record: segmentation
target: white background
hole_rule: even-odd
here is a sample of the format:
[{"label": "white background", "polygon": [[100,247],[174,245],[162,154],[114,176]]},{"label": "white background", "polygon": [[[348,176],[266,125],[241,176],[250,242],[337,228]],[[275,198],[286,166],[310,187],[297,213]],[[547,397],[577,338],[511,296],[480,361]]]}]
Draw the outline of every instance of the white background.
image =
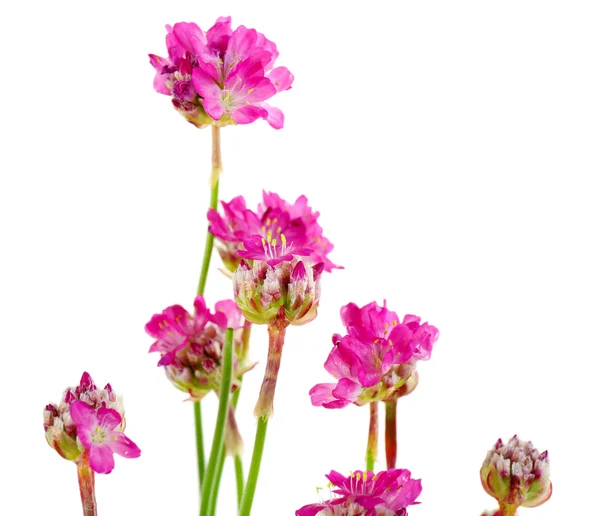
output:
[{"label": "white background", "polygon": [[[598,317],[599,301],[598,190],[600,118],[599,11],[597,2],[569,1],[271,2],[105,2],[17,2],[3,4],[0,12],[2,161],[1,209],[2,419],[1,432],[3,481],[0,514],[80,515],[75,467],[55,454],[44,441],[41,410],[86,370],[102,385],[108,381],[125,397],[129,435],[144,450],[139,460],[118,459],[114,473],[96,478],[100,515],[197,515],[193,411],[158,369],[143,327],[151,315],[176,302],[191,309],[203,247],[210,161],[210,134],[188,125],[154,89],[147,52],[165,55],[164,24],[184,20],[209,28],[218,15],[232,14],[234,23],[257,28],[278,44],[280,59],[297,76],[293,88],[272,100],[286,112],[286,128],[277,132],[263,122],[223,130],[223,199],[243,193],[254,207],[264,187],[292,201],[303,192],[322,214],[320,222],[336,247],[331,259],[347,267],[324,278],[320,316],[308,326],[289,329],[255,505],[254,515],[291,515],[299,506],[319,500],[314,487],[326,485],[325,472],[362,468],[368,420],[366,407],[331,411],[311,406],[307,392],[316,382],[331,381],[322,366],[329,351],[331,333],[342,331],[338,313],[341,304],[387,299],[390,309],[419,315],[441,329],[431,362],[420,364],[421,382],[416,392],[400,402],[399,464],[423,480],[422,505],[410,509],[411,516],[478,515],[495,504],[481,489],[477,471],[495,439],[518,435],[549,451],[555,494],[535,515],[591,514],[597,505]],[[239,420],[246,440],[248,466],[254,431],[252,412],[266,357],[266,328],[255,328],[251,355],[262,364],[245,377]],[[222,485],[220,515],[234,515],[234,476],[229,462]],[[231,294],[214,258],[207,293],[209,303]],[[205,403],[207,418],[217,410],[214,395]]]}]

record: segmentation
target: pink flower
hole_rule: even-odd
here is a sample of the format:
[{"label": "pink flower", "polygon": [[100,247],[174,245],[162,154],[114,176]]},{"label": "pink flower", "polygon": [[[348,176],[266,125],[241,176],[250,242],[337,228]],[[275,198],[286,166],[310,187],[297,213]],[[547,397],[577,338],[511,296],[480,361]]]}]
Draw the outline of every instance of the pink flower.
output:
[{"label": "pink flower", "polygon": [[230,17],[221,17],[206,34],[194,23],[176,23],[173,27],[167,26],[168,33],[166,39],[168,58],[150,55],[150,61],[157,73],[153,84],[157,92],[172,96],[175,107],[193,124],[201,127],[216,121],[221,126],[233,123],[248,124],[261,117],[277,130],[283,127],[283,112],[264,102],[277,93],[291,88],[293,76],[286,67],[273,68],[278,52],[275,44],[256,31],[242,26],[232,31]]},{"label": "pink flower", "polygon": [[89,465],[96,473],[110,473],[114,467],[114,461],[113,452],[127,458],[138,458],[142,451],[121,431],[123,420],[120,414],[115,410],[103,407],[96,410],[83,401],[74,401],[70,409],[72,419],[77,428],[77,437],[82,444],[89,452]]},{"label": "pink flower", "polygon": [[296,511],[296,516],[314,516],[318,514],[322,516],[340,516],[353,514],[368,516],[403,516],[407,515],[406,507],[420,503],[415,501],[421,492],[421,481],[410,478],[410,471],[403,469],[392,469],[375,474],[370,471],[355,471],[348,478],[333,470],[326,477],[329,481],[331,486],[337,488],[331,492],[337,496],[331,500],[316,504],[307,505]]},{"label": "pink flower", "polygon": [[77,460],[81,456],[82,450],[77,441],[78,434],[76,425],[71,417],[71,408],[73,403],[81,401],[94,409],[108,408],[118,412],[122,415],[124,411],[121,397],[116,395],[109,383],[102,390],[97,387],[88,373],[84,372],[78,386],[66,389],[59,405],[49,404],[44,408],[44,428],[48,444],[58,452],[60,456],[68,460]]},{"label": "pink flower", "polygon": [[[342,336],[334,333],[333,340],[334,346],[325,364],[325,369],[337,379],[337,383],[318,384],[309,391],[313,405],[329,408],[341,408],[351,403],[362,405],[372,401],[394,399],[413,390],[418,379],[410,380],[414,374],[417,360],[426,360],[430,358],[432,348],[439,335],[438,329],[426,323],[420,324],[420,318],[407,314],[401,322],[397,314],[373,302],[360,308],[352,302],[341,309],[341,318],[347,329],[348,335]],[[408,383],[409,388],[402,388]]]},{"label": "pink flower", "polygon": [[149,352],[158,352],[162,355],[157,366],[164,366],[168,378],[178,389],[188,393],[192,399],[199,400],[212,390],[218,390],[220,383],[220,370],[225,331],[229,326],[235,330],[234,339],[236,354],[234,361],[235,378],[232,387],[235,391],[239,385],[239,377],[255,365],[247,362],[247,358],[242,350],[241,334],[243,329],[242,313],[233,300],[218,301],[212,313],[206,306],[203,296],[197,296],[194,302],[195,311],[193,315],[189,314],[181,305],[174,305],[167,308],[160,314],[155,314],[146,325],[146,333],[157,339],[151,346]]},{"label": "pink flower", "polygon": [[207,216],[210,224],[209,229],[217,238],[217,247],[225,265],[232,272],[236,270],[241,256],[251,259],[276,260],[281,256],[285,260],[290,260],[290,254],[302,255],[310,255],[310,261],[314,264],[323,263],[324,270],[329,272],[337,267],[326,256],[334,247],[323,235],[323,231],[317,221],[319,213],[313,211],[308,205],[306,197],[300,196],[293,205],[281,199],[277,194],[263,192],[263,201],[255,212],[247,208],[243,197],[235,197],[230,203],[222,202],[224,214],[220,215],[216,210],[209,210]]}]

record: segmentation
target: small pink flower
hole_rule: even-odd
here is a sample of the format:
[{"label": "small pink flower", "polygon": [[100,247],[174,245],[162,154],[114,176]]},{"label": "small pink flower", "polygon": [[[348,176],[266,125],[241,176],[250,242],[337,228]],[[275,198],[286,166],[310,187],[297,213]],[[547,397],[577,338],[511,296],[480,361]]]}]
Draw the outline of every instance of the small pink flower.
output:
[{"label": "small pink flower", "polygon": [[[341,408],[351,403],[362,405],[372,401],[394,399],[411,391],[416,385],[416,381],[410,382],[412,375],[416,373],[415,369],[417,360],[426,360],[430,358],[432,348],[439,335],[438,329],[426,323],[420,324],[420,318],[407,314],[401,322],[397,314],[373,302],[360,308],[352,302],[341,309],[341,318],[346,327],[348,334],[343,336],[334,333],[333,340],[334,346],[325,364],[325,369],[337,379],[338,383],[318,384],[309,391],[313,405],[329,408]],[[402,389],[406,383],[410,384],[410,389]]]},{"label": "small pink flower", "polygon": [[113,452],[127,458],[138,458],[142,451],[119,429],[122,424],[122,417],[116,410],[102,407],[96,410],[83,401],[74,401],[70,409],[72,419],[77,428],[77,437],[82,444],[89,452],[89,465],[96,473],[110,473],[114,467],[114,461]]},{"label": "small pink flower", "polygon": [[410,505],[419,504],[416,500],[421,492],[421,481],[412,479],[409,470],[401,469],[392,469],[375,474],[370,471],[355,471],[348,478],[333,470],[326,476],[332,487],[337,487],[331,491],[335,495],[333,499],[316,504],[307,505],[296,511],[296,516],[314,516],[318,514],[322,516],[338,516],[354,514],[368,516],[404,516],[408,514],[406,510]]},{"label": "small pink flower", "polygon": [[189,313],[180,305],[174,305],[167,308],[160,314],[155,314],[146,325],[146,332],[156,339],[148,351],[162,354],[157,366],[164,366],[167,376],[176,388],[189,394],[192,399],[199,400],[212,390],[218,390],[220,383],[220,370],[225,332],[228,327],[235,328],[234,338],[235,350],[234,367],[235,377],[231,388],[235,390],[239,385],[239,377],[255,365],[248,362],[242,347],[241,336],[244,324],[241,312],[233,300],[219,301],[212,312],[207,307],[203,296],[197,296],[194,302],[195,309],[193,315]]},{"label": "small pink flower", "polygon": [[[285,256],[285,260],[290,260],[289,254],[303,255],[309,253],[312,264],[323,263],[324,270],[329,272],[335,268],[340,268],[332,263],[327,256],[334,246],[323,236],[323,231],[318,222],[319,213],[312,210],[308,205],[306,197],[300,196],[293,205],[281,199],[277,194],[263,192],[263,201],[255,212],[247,208],[243,197],[236,197],[230,203],[222,202],[224,214],[220,215],[216,210],[209,210],[207,215],[210,225],[208,230],[217,237],[217,247],[225,265],[232,272],[236,270],[241,256],[251,259],[274,260],[273,253],[278,257]],[[284,252],[292,246],[292,253]]]}]

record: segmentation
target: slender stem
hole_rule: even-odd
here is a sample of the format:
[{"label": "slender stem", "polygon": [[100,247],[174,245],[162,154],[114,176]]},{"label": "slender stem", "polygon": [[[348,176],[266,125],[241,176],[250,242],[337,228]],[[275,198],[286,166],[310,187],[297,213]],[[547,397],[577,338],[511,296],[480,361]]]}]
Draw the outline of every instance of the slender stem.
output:
[{"label": "slender stem", "polygon": [[377,458],[378,452],[378,402],[370,402],[370,417],[368,438],[366,456],[366,471],[374,471],[374,464]]},{"label": "slender stem", "polygon": [[252,506],[262,458],[268,423],[268,417],[259,417],[257,423],[257,427],[252,458],[246,486],[244,490],[240,507],[239,516],[249,516]]},{"label": "slender stem", "polygon": [[77,468],[78,480],[83,511],[83,516],[97,516],[97,507],[95,497],[95,486],[94,471],[90,468],[88,460],[88,453],[86,450],[83,455],[77,462]]},{"label": "slender stem", "polygon": [[[218,182],[219,175],[222,170],[222,166],[220,146],[220,128],[213,126],[212,131],[212,159],[210,209],[216,209],[218,201],[219,181]],[[201,410],[200,402],[194,402],[195,429],[197,453],[199,487],[200,493],[202,490],[202,485],[204,480],[205,464]],[[207,232],[200,276],[197,291],[198,296],[204,294],[208,271],[212,254],[214,240],[214,236],[208,231]]]},{"label": "slender stem", "polygon": [[237,502],[239,507],[241,503],[244,489],[244,474],[242,460],[240,455],[236,455],[234,458],[235,471],[237,491]]},{"label": "slender stem", "polygon": [[196,442],[199,483],[200,493],[202,490],[202,485],[204,480],[205,466],[205,457],[203,441],[203,431],[201,409],[200,402],[193,402],[194,409]]},{"label": "slender stem", "polygon": [[385,444],[387,469],[394,469],[396,464],[397,452],[397,400],[385,401]]},{"label": "slender stem", "polygon": [[226,453],[225,446],[223,446],[219,455],[218,465],[216,472],[215,484],[213,490],[213,495],[210,502],[209,513],[208,511],[209,516],[214,516],[216,509],[219,490],[223,470],[226,457]]},{"label": "slender stem", "polygon": [[277,319],[275,324],[269,325],[268,329],[269,337],[269,345],[267,361],[265,372],[254,414],[259,420],[262,418],[269,419],[273,413],[273,404],[278,374],[280,366],[287,322],[283,319]]},{"label": "slender stem", "polygon": [[233,328],[228,328],[226,333],[223,351],[222,373],[219,397],[219,404],[210,456],[206,472],[205,481],[202,488],[201,509],[200,516],[209,516],[209,512],[211,501],[214,496],[214,492],[216,481],[216,475],[221,451],[224,445],[225,437],[225,429],[231,389],[233,364]]}]

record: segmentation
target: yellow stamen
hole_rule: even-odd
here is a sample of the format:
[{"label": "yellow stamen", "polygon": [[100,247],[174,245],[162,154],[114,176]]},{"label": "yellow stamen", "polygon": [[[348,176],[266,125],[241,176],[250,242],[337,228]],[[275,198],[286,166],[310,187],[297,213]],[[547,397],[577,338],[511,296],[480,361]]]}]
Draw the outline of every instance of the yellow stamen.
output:
[{"label": "yellow stamen", "polygon": [[280,236],[281,240],[283,245],[286,246],[287,244],[287,240],[284,234],[282,233]]}]

